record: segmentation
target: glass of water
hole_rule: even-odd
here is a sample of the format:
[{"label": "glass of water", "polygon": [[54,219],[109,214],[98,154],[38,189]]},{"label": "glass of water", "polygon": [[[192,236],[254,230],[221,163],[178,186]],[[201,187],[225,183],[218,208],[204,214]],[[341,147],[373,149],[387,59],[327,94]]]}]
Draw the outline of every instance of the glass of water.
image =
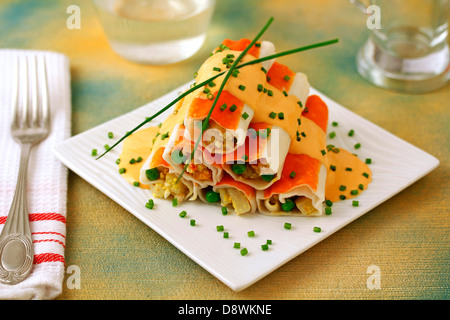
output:
[{"label": "glass of water", "polygon": [[357,65],[359,73],[368,81],[378,86],[402,92],[413,93],[425,93],[443,87],[450,78],[450,64],[449,47],[447,39],[448,33],[448,19],[450,0],[350,0],[368,15],[367,26],[371,30],[369,38],[357,55]]},{"label": "glass of water", "polygon": [[215,6],[215,0],[93,0],[96,6],[99,18],[110,45],[114,52],[128,60],[139,63],[158,65],[174,63],[187,59],[196,53],[203,45]]}]

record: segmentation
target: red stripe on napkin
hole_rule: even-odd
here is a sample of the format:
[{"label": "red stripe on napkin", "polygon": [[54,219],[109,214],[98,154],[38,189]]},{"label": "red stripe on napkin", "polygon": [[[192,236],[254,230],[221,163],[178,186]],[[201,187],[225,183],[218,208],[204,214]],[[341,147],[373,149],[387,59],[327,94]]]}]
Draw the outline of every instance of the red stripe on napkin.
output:
[{"label": "red stripe on napkin", "polygon": [[38,264],[46,262],[60,262],[64,263],[65,261],[63,256],[59,254],[53,253],[45,253],[41,254],[38,254],[34,256],[34,264]]},{"label": "red stripe on napkin", "polygon": [[[41,221],[48,220],[59,221],[65,223],[66,223],[66,219],[63,215],[56,213],[31,213],[33,214],[29,214],[29,220],[32,221]],[[6,220],[7,216],[4,216],[0,217],[0,224],[4,224]]]}]

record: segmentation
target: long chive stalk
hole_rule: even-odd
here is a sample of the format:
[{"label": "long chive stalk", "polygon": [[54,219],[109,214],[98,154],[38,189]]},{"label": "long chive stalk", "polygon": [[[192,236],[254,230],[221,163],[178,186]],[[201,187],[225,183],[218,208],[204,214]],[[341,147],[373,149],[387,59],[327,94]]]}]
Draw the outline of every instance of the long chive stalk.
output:
[{"label": "long chive stalk", "polygon": [[[151,121],[160,115],[178,102],[186,96],[200,88],[201,88],[208,84],[217,78],[226,73],[224,71],[192,87],[181,94],[175,99],[150,117],[147,117],[145,120],[129,131],[117,141],[107,150],[102,154],[96,158],[96,160],[100,159],[129,136],[135,132],[143,126]],[[234,69],[239,69],[246,66],[251,65],[273,59],[292,54],[337,43],[339,39],[328,40],[330,41],[321,42],[317,43],[293,49],[277,53],[276,54],[252,60],[235,67]],[[210,110],[210,114],[208,116],[208,120],[212,111]]]},{"label": "long chive stalk", "polygon": [[[237,65],[247,53],[255,44],[265,32],[269,27],[273,21],[273,18],[270,18],[269,20],[248,46],[242,51],[233,63],[227,72],[224,79],[221,84],[208,114],[206,118],[204,119],[203,126],[207,125],[214,109],[223,90],[225,85],[229,78],[231,76]],[[193,158],[202,138],[202,134],[200,134],[197,140],[193,150],[190,157],[187,161],[183,169],[176,182],[177,183],[182,177]],[[207,128],[203,127],[202,132]]]}]

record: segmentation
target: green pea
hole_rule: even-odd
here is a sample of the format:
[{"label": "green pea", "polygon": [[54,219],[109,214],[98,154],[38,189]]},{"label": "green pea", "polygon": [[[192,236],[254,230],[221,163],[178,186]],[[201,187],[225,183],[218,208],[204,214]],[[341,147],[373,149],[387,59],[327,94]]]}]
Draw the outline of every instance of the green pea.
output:
[{"label": "green pea", "polygon": [[271,174],[273,175],[261,175],[261,178],[265,181],[269,182],[273,180],[276,176],[276,174]]},{"label": "green pea", "polygon": [[232,164],[232,166],[231,167],[233,172],[240,175],[241,174],[243,174],[246,170],[246,165],[244,164]]},{"label": "green pea", "polygon": [[211,190],[212,191],[208,191],[205,196],[207,202],[211,203],[215,203],[219,201],[220,201],[220,194]]},{"label": "green pea", "polygon": [[282,202],[281,207],[283,211],[288,212],[294,209],[295,205],[294,201],[290,199],[286,199],[285,203],[283,203]]},{"label": "green pea", "polygon": [[148,180],[153,181],[159,179],[160,175],[160,173],[158,169],[157,168],[153,168],[145,171],[146,176]]}]

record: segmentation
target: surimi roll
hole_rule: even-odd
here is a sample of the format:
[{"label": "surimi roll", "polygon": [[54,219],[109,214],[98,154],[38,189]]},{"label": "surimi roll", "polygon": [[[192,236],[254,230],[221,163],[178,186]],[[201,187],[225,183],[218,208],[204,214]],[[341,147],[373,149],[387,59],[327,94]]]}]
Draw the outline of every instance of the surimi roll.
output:
[{"label": "surimi roll", "polygon": [[221,206],[232,210],[239,215],[247,213],[253,213],[257,210],[256,195],[256,190],[247,184],[237,181],[227,174],[224,174],[221,180],[214,186],[205,187],[199,190],[199,198],[206,203],[220,203]]},{"label": "surimi roll", "polygon": [[258,190],[263,190],[280,179],[284,161],[289,149],[290,142],[290,138],[286,131],[279,127],[266,124],[267,123],[252,123],[248,129],[246,143],[238,148],[235,152],[225,155],[223,169],[235,180],[245,183]]},{"label": "surimi roll", "polygon": [[150,187],[155,197],[160,198],[167,198],[172,197],[177,199],[178,203],[188,199],[195,200],[197,196],[197,185],[193,182],[188,180],[183,177],[177,181],[179,177],[179,173],[162,157],[166,146],[177,124],[183,116],[183,100],[176,105],[173,113],[169,115],[167,119],[162,123],[159,132],[154,139],[153,146],[150,156],[147,158],[140,171],[140,183]]},{"label": "surimi roll", "polygon": [[[254,66],[234,70],[221,94],[209,119],[207,128],[216,130],[217,134],[202,137],[202,143],[215,146],[214,153],[221,153],[231,152],[244,143],[247,129],[254,116],[256,105],[251,105],[237,96],[254,88],[247,88],[246,84],[252,82],[255,74],[254,70],[262,67]],[[202,90],[198,90],[189,98],[187,114],[184,121],[186,138],[196,141],[195,136],[195,131],[199,123],[205,127],[203,123],[209,113],[225,75],[222,75],[207,85]],[[251,43],[250,39],[242,39],[238,41],[234,41],[226,39],[213,53],[198,70],[196,78],[197,83],[202,82],[219,73],[227,70],[244,49]],[[264,41],[254,45],[243,59],[242,63],[275,53],[274,45],[270,42]],[[269,68],[273,64],[273,59],[260,64]],[[265,81],[265,76],[261,71],[258,77]]]},{"label": "surimi roll", "polygon": [[203,152],[203,146],[199,145],[195,152],[195,156],[191,159],[191,155],[195,147],[195,142],[185,138],[184,134],[185,128],[183,124],[179,123],[175,127],[167,145],[164,150],[162,157],[178,174],[182,173],[187,162],[190,161],[182,177],[197,184],[201,187],[205,187],[209,185],[214,185],[222,178],[223,172],[221,165],[217,163],[212,158],[205,157],[206,153]]},{"label": "surimi roll", "polygon": [[[257,192],[257,197],[258,209],[260,213],[268,215],[290,215],[313,216],[323,215],[323,203],[325,200],[325,190],[327,173],[326,160],[326,151],[324,150],[321,154],[322,159],[317,159],[306,153],[289,153],[286,158],[283,169],[281,179],[268,188]],[[314,139],[326,134],[326,125],[328,121],[328,109],[326,104],[316,95],[308,97],[306,106],[301,119],[302,122],[306,119],[311,121],[314,134],[321,130],[321,134],[315,136],[309,131],[305,132],[305,136]],[[321,147],[309,142],[307,146]]]}]

